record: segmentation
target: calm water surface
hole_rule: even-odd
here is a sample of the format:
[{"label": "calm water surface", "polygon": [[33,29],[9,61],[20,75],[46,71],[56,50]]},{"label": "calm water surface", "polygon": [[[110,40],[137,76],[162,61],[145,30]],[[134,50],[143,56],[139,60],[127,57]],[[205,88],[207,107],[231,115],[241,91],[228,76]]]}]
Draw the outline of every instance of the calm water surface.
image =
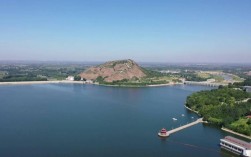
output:
[{"label": "calm water surface", "polygon": [[[220,137],[221,138],[228,134],[220,130],[220,129],[200,124],[171,135],[169,138],[164,140],[157,137],[157,131],[163,127],[170,129],[192,121],[198,117],[184,108],[184,103],[187,96],[196,91],[210,89],[210,87],[181,85],[177,86],[149,88],[119,88],[88,85],[54,84],[49,84],[45,85],[30,85],[8,86],[0,86],[0,156],[7,157],[116,157],[167,157],[188,156],[197,157],[206,156],[211,157],[234,156],[222,150],[218,147]],[[171,120],[173,117],[179,119],[176,121]],[[185,115],[183,118],[181,114]]]}]

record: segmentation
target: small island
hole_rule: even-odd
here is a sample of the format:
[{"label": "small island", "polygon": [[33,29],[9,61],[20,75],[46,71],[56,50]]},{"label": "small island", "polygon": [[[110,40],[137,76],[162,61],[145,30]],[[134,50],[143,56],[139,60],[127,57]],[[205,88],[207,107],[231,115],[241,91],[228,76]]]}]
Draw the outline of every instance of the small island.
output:
[{"label": "small island", "polygon": [[212,124],[229,129],[230,130],[249,136],[251,136],[251,121],[250,117],[251,113],[251,94],[245,91],[244,86],[250,85],[250,79],[248,79],[243,82],[231,84],[224,87],[220,85],[218,89],[214,89],[209,91],[202,91],[194,93],[187,97],[186,106],[192,110],[196,112],[203,117],[203,120],[205,120]]}]

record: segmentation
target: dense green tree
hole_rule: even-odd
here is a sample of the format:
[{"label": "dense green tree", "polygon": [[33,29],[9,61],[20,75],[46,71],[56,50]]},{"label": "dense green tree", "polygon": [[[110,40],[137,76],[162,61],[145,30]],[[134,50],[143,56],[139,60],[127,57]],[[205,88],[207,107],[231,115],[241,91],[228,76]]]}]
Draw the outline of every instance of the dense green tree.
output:
[{"label": "dense green tree", "polygon": [[251,125],[251,119],[249,118],[247,122],[248,125]]},{"label": "dense green tree", "polygon": [[99,84],[105,83],[104,80],[105,79],[101,76],[98,76],[95,81],[101,83]]},{"label": "dense green tree", "polygon": [[247,102],[243,102],[241,101],[251,97],[250,93],[245,92],[245,91],[227,87],[222,87],[224,88],[215,89],[208,91],[202,91],[194,93],[187,97],[186,105],[191,108],[199,112],[199,114],[203,116],[205,121],[206,120],[216,125],[228,127],[233,130],[247,135],[251,134],[251,128],[250,121],[244,120],[238,120],[242,117],[250,113],[251,105],[251,99]]},{"label": "dense green tree", "polygon": [[221,85],[217,88],[219,89],[223,89],[224,87],[225,86]]},{"label": "dense green tree", "polygon": [[81,79],[82,78],[78,75],[74,76],[74,78],[75,81],[80,81]]}]

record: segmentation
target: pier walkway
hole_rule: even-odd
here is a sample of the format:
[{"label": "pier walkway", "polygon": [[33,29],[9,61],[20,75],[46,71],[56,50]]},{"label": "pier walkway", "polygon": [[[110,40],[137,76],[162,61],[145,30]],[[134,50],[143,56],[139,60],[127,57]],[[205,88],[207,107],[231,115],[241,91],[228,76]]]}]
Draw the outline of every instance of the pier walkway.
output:
[{"label": "pier walkway", "polygon": [[203,122],[202,118],[200,118],[195,121],[185,125],[179,127],[171,130],[167,132],[170,134],[172,134],[179,131],[187,128],[197,124],[199,123],[203,123],[204,121]]}]

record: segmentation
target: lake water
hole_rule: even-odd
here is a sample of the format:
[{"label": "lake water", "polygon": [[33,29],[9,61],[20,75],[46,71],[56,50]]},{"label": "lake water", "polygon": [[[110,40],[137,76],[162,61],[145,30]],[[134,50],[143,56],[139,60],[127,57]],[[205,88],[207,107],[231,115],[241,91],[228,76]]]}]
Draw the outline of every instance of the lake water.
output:
[{"label": "lake water", "polygon": [[[197,118],[197,115],[184,109],[184,103],[187,96],[196,91],[210,89],[210,87],[181,85],[164,87],[142,88],[126,88],[106,87],[91,85],[57,84],[45,84],[38,85],[0,86],[0,156],[5,157],[113,157],[175,157],[179,156],[206,157],[212,157],[233,156],[232,154],[220,149],[219,145],[219,139],[225,137],[226,133],[215,127],[199,124],[176,133],[166,139],[162,139],[157,136],[157,132],[163,127],[170,129],[192,121]],[[173,117],[179,119],[176,121],[171,120]],[[181,114],[185,115],[183,118]]]}]

